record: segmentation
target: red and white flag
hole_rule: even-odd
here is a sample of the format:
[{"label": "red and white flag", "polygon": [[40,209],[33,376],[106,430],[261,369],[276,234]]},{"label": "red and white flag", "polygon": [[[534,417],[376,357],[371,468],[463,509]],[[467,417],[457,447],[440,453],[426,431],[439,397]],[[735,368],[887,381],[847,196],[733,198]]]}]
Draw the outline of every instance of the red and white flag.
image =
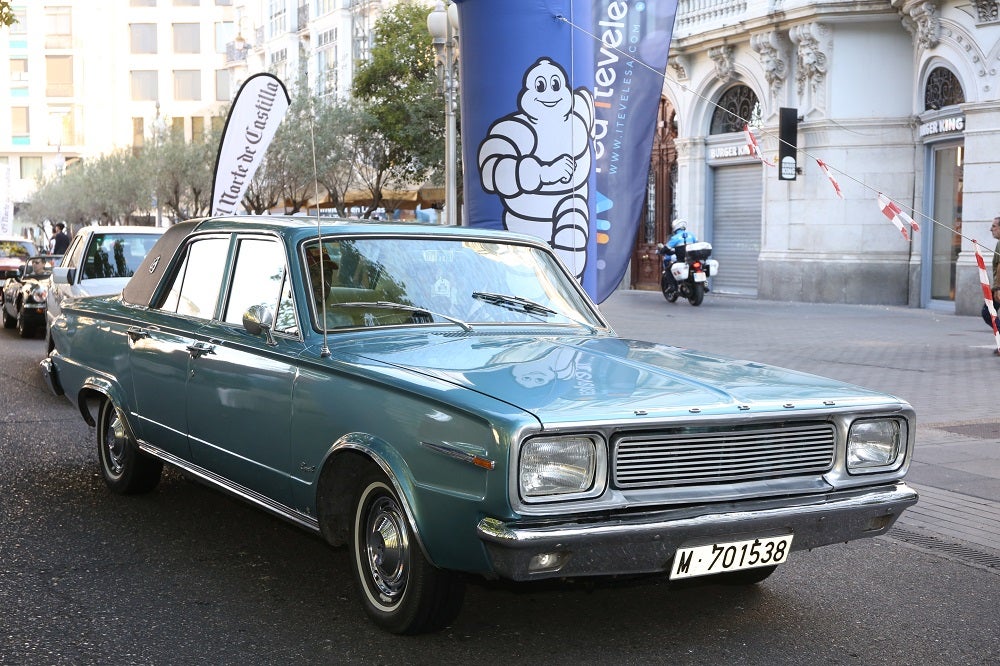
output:
[{"label": "red and white flag", "polygon": [[973,244],[983,295],[987,310],[991,316],[994,335],[998,354],[1000,354],[1000,331],[998,328],[997,313],[993,303],[993,299],[985,264],[978,241],[973,240]]},{"label": "red and white flag", "polygon": [[763,163],[769,166],[774,166],[774,164],[770,163],[764,156],[760,147],[748,124],[744,124],[744,131],[747,142],[747,146],[750,148],[751,155],[757,158]]},{"label": "red and white flag", "polygon": [[837,196],[842,200],[844,199],[840,186],[825,163],[821,159],[816,159],[817,163],[829,180],[834,189]]},{"label": "red and white flag", "polygon": [[909,235],[906,227],[909,226],[914,231],[919,231],[919,225],[894,202],[881,193],[878,193],[878,203],[882,212],[900,231],[904,239],[909,240]]}]

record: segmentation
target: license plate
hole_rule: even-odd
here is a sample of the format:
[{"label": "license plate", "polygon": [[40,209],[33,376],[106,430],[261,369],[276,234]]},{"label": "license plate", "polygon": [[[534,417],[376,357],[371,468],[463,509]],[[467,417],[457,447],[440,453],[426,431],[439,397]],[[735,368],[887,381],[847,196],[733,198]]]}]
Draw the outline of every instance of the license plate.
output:
[{"label": "license plate", "polygon": [[706,281],[706,277],[705,273],[701,272],[696,272],[694,275],[694,281],[697,282],[704,282]]},{"label": "license plate", "polygon": [[792,535],[762,538],[743,541],[725,542],[677,549],[670,573],[670,579],[686,578],[780,564],[786,561],[792,541]]}]

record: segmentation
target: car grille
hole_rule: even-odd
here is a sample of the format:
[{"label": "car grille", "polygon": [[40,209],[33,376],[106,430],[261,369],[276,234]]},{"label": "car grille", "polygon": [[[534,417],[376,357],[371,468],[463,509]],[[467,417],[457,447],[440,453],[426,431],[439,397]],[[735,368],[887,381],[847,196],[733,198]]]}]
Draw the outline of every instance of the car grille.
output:
[{"label": "car grille", "polygon": [[614,483],[620,488],[666,487],[715,484],[824,473],[833,466],[836,438],[834,427],[828,423],[795,423],[753,427],[706,429],[683,429],[676,431],[624,435],[613,441]]}]

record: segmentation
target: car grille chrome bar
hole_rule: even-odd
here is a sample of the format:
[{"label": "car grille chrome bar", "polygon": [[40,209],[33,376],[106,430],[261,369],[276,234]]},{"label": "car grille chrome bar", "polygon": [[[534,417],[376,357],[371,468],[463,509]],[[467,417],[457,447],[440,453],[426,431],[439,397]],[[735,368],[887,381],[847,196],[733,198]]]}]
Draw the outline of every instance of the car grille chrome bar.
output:
[{"label": "car grille chrome bar", "polygon": [[614,483],[620,488],[642,488],[705,485],[824,473],[830,470],[834,461],[836,438],[834,427],[828,423],[778,424],[762,427],[691,430],[623,435],[613,441],[614,468]]}]

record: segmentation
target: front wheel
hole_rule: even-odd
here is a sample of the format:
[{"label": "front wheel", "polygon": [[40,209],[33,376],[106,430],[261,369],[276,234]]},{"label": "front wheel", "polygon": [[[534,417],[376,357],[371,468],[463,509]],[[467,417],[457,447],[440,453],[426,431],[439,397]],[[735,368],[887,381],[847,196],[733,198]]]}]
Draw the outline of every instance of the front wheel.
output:
[{"label": "front wheel", "polygon": [[701,305],[704,299],[705,289],[704,283],[700,282],[695,282],[690,285],[690,291],[688,297],[689,303],[693,306],[697,306]]},{"label": "front wheel", "polygon": [[668,302],[673,303],[678,299],[678,291],[676,287],[670,283],[666,276],[665,272],[661,277],[661,291]]},{"label": "front wheel", "polygon": [[0,313],[2,313],[2,322],[3,328],[8,329],[14,328],[16,323],[16,319],[8,314],[6,307],[6,304],[2,298],[0,298]]},{"label": "front wheel", "polygon": [[18,333],[21,338],[33,338],[36,332],[34,327],[28,325],[25,320],[23,307],[18,313],[16,320],[16,326]]},{"label": "front wheel", "polygon": [[414,634],[435,631],[445,627],[457,616],[464,598],[464,584],[455,574],[435,568],[427,561],[415,539],[400,501],[384,475],[372,472],[364,480],[355,501],[352,535],[352,568],[365,611],[376,624],[387,631],[398,634]]},{"label": "front wheel", "polygon": [[159,482],[162,471],[163,462],[142,452],[133,438],[114,403],[109,399],[105,399],[102,403],[97,424],[98,459],[103,478],[111,491],[117,494],[138,494],[152,491]]}]

